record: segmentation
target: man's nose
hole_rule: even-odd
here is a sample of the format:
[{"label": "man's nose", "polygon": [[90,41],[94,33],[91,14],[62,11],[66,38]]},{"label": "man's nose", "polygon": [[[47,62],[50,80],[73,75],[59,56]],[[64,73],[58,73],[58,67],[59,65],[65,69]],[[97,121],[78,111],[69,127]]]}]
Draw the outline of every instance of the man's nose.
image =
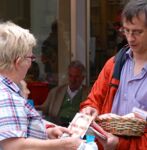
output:
[{"label": "man's nose", "polygon": [[131,33],[126,36],[128,42],[131,42],[135,40],[136,39],[134,35]]},{"label": "man's nose", "polygon": [[75,83],[76,79],[75,77],[71,77],[70,79],[73,83],[74,81]]}]

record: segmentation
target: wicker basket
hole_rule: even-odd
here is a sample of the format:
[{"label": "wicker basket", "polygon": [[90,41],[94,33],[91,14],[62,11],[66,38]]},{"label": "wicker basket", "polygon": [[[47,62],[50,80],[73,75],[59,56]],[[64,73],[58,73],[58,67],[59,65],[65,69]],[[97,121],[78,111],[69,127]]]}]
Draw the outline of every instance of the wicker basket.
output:
[{"label": "wicker basket", "polygon": [[145,128],[147,124],[147,122],[143,121],[143,120],[136,118],[127,118],[119,117],[117,118],[113,118],[101,119],[97,118],[97,123],[106,131],[116,135],[129,136],[141,136],[144,132]]}]

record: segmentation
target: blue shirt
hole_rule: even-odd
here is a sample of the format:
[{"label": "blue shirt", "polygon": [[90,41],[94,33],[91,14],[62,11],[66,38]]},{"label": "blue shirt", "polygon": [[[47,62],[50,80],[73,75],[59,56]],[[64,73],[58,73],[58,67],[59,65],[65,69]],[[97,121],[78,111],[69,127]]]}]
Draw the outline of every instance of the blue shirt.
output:
[{"label": "blue shirt", "polygon": [[127,59],[122,69],[121,75],[120,78],[120,83],[118,89],[114,98],[114,101],[112,107],[112,113],[114,113],[120,115],[124,115],[132,112],[133,107],[141,108],[142,109],[146,111],[147,111],[147,64],[145,64],[140,73],[136,75],[134,75],[134,63],[133,59],[131,55],[132,54],[131,50],[126,51]]},{"label": "blue shirt", "polygon": [[45,127],[43,121],[41,117],[38,113],[20,94],[20,90],[17,85],[13,82],[2,76],[0,76],[0,140],[2,140],[14,137],[22,137],[26,138],[27,137],[31,137],[41,139],[47,139],[47,135]]}]

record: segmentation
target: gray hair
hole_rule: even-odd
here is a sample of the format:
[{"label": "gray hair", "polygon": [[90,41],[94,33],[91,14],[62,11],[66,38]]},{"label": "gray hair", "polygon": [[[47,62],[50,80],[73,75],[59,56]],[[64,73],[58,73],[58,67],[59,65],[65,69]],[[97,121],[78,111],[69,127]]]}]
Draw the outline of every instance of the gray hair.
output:
[{"label": "gray hair", "polygon": [[76,68],[80,70],[83,76],[87,75],[86,74],[86,70],[85,67],[80,61],[76,60],[74,61],[73,61],[69,64],[68,69],[72,68]]},{"label": "gray hair", "polygon": [[26,56],[28,52],[32,51],[33,48],[36,44],[36,40],[34,36],[29,32],[29,30],[21,28],[21,27],[9,21],[7,22],[1,22],[0,25],[0,70],[6,69],[9,70],[13,67],[12,66],[13,62],[19,57],[24,57]]},{"label": "gray hair", "polygon": [[133,17],[139,17],[139,16],[142,12],[145,16],[145,20],[146,18],[145,22],[145,26],[147,26],[147,0],[130,0],[124,8],[123,12],[122,13],[122,22],[124,18],[125,20],[126,18],[126,21],[132,22]]}]

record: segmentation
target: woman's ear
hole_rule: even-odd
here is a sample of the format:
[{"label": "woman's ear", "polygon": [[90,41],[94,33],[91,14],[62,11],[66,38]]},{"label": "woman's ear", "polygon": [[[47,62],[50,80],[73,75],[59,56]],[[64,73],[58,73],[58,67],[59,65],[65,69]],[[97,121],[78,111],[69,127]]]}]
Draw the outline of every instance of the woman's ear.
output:
[{"label": "woman's ear", "polygon": [[14,62],[14,66],[16,70],[20,68],[22,62],[22,58],[20,57],[16,58],[16,60]]}]

